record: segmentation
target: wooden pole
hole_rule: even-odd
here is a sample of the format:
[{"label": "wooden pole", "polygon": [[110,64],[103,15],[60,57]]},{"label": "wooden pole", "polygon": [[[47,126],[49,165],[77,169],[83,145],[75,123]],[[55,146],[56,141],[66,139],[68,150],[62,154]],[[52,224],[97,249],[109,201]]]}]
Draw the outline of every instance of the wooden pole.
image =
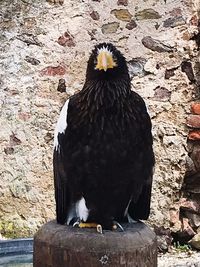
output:
[{"label": "wooden pole", "polygon": [[106,231],[102,234],[97,233],[95,229],[81,229],[63,225],[58,225],[54,220],[42,226],[42,227],[36,234],[34,238],[34,248],[33,267],[103,267],[101,266],[117,267],[121,266],[126,267],[157,267],[157,243],[155,234],[143,223],[135,223],[123,225],[125,232],[115,231]]}]

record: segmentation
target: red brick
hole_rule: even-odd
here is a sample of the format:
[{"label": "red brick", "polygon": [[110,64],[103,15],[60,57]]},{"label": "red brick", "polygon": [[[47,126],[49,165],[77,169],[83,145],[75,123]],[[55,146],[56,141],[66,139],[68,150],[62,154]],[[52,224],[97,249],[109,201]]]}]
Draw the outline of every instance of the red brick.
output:
[{"label": "red brick", "polygon": [[188,210],[194,213],[199,213],[200,211],[200,206],[198,202],[193,200],[187,200],[189,199],[182,198],[182,200],[181,198],[179,202],[180,204],[180,209]]},{"label": "red brick", "polygon": [[40,73],[43,77],[45,75],[49,76],[64,75],[66,73],[66,69],[62,66],[52,67],[54,66],[49,66],[40,71]]},{"label": "red brick", "polygon": [[191,131],[188,136],[188,139],[191,140],[200,140],[200,130],[196,130],[198,131]]},{"label": "red brick", "polygon": [[74,47],[75,45],[74,38],[67,30],[63,35],[59,37],[57,42],[62,46]]},{"label": "red brick", "polygon": [[191,105],[191,109],[194,114],[196,114],[200,115],[200,103],[194,103]]},{"label": "red brick", "polygon": [[66,46],[66,41],[67,43],[65,36],[60,36],[58,39],[58,43],[62,46]]},{"label": "red brick", "polygon": [[91,16],[93,20],[99,20],[100,17],[97,11],[93,11],[90,13],[90,17]]},{"label": "red brick", "polygon": [[191,25],[196,26],[198,26],[198,19],[197,15],[195,15],[191,17],[190,21]]},{"label": "red brick", "polygon": [[196,234],[192,228],[189,223],[189,219],[187,218],[183,218],[182,223],[182,231],[186,233],[184,234],[187,234],[187,236],[192,238],[195,234]]},{"label": "red brick", "polygon": [[186,121],[187,126],[191,127],[192,128],[200,128],[200,115],[189,115],[187,119],[187,123]]}]

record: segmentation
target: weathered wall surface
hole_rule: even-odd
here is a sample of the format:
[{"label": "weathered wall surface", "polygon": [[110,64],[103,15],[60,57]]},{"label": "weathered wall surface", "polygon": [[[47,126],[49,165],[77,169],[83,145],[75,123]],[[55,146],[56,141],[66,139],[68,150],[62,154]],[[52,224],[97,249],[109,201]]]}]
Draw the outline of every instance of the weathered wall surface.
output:
[{"label": "weathered wall surface", "polygon": [[[77,0],[66,1],[62,0],[34,1],[30,0],[22,1],[0,0],[0,7],[0,104],[0,145],[1,149],[0,164],[0,230],[3,235],[21,236],[33,234],[40,225],[50,219],[54,218],[54,200],[52,170],[52,156],[53,130],[61,107],[67,97],[83,87],[87,59],[94,44],[103,41],[113,42],[124,54],[129,62],[133,89],[145,98],[153,121],[154,144],[157,162],[155,172],[153,189],[152,210],[150,221],[157,224],[169,225],[169,208],[179,197],[179,193],[185,173],[185,167],[187,152],[186,142],[188,129],[185,125],[185,120],[190,108],[189,104],[195,97],[195,83],[191,75],[184,71],[185,61],[194,64],[197,53],[195,41],[190,39],[193,35],[197,27],[198,21],[195,11],[197,7],[189,0],[139,0],[135,1],[121,0],[89,0],[85,1]],[[59,79],[65,79],[66,87],[66,93],[62,93],[57,90]]]}]

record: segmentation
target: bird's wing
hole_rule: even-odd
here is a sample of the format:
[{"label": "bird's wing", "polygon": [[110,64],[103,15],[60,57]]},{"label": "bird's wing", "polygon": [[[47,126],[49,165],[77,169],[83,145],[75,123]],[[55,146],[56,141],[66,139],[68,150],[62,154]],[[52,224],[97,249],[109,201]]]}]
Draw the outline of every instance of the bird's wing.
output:
[{"label": "bird's wing", "polygon": [[[132,92],[133,104],[134,107],[137,107],[136,114],[137,112],[138,120],[139,130],[141,146],[140,151],[140,159],[136,159],[141,161],[139,164],[143,165],[138,173],[137,184],[142,186],[138,186],[138,188],[134,188],[133,193],[132,200],[129,205],[128,212],[130,216],[134,219],[144,219],[144,220],[148,219],[150,211],[151,192],[152,184],[153,169],[155,161],[154,156],[152,145],[153,139],[152,141],[151,126],[151,121],[144,102],[140,96],[134,92]],[[136,198],[133,197],[136,192],[140,192]]]},{"label": "bird's wing", "polygon": [[143,185],[142,190],[136,202],[132,201],[130,202],[128,210],[128,214],[135,220],[147,220],[149,216],[150,212],[151,195],[152,181],[152,175],[153,171],[151,171],[148,175]]},{"label": "bird's wing", "polygon": [[54,137],[54,151],[53,158],[54,180],[55,194],[56,206],[56,210],[57,222],[61,224],[65,223],[67,219],[70,207],[70,193],[69,189],[68,180],[65,164],[65,155],[64,151],[65,147],[66,132],[67,128],[67,117],[69,100],[67,100],[61,111],[55,130]]}]

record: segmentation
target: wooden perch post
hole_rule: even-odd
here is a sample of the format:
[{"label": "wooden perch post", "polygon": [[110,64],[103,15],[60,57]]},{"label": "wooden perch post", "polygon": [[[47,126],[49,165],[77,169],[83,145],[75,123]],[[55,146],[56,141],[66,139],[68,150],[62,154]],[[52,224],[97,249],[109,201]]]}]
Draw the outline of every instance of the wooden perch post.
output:
[{"label": "wooden perch post", "polygon": [[55,221],[51,221],[43,226],[37,233],[34,238],[34,267],[100,267],[104,266],[115,267],[157,267],[157,246],[155,234],[143,223],[135,223],[122,225],[126,231],[120,232],[119,230],[113,231],[105,231],[101,234],[97,233],[95,229],[81,229],[63,225],[58,225]]}]

